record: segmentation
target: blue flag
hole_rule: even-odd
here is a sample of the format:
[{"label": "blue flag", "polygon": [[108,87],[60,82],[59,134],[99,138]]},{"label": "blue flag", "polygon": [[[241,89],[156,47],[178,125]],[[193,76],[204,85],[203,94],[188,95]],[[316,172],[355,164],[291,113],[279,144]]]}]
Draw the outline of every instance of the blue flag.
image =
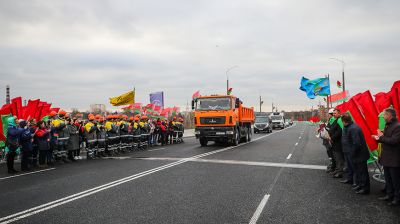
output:
[{"label": "blue flag", "polygon": [[156,106],[161,106],[161,108],[164,108],[164,95],[162,91],[160,92],[158,92],[150,93],[150,103]]},{"label": "blue flag", "polygon": [[312,80],[310,80],[304,77],[302,77],[300,84],[300,90],[305,91],[307,95],[308,98],[313,99],[317,96],[326,96],[330,95],[330,83],[328,78],[320,78]]}]

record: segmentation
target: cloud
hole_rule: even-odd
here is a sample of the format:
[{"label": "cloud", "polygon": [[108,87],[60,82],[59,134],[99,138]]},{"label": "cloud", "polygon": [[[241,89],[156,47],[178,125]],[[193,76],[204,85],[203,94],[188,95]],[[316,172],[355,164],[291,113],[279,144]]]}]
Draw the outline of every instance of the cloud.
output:
[{"label": "cloud", "polygon": [[135,87],[137,91],[137,100],[146,103],[150,92],[165,90],[167,104],[185,106],[194,91],[199,90],[203,93],[224,93],[226,86],[226,69],[234,65],[239,67],[229,72],[231,86],[247,105],[258,106],[259,95],[263,95],[266,111],[273,101],[280,109],[289,110],[305,109],[317,104],[319,100],[309,101],[298,88],[301,75],[313,78],[329,74],[333,83],[341,79],[341,64],[328,58],[336,57],[345,59],[346,87],[354,94],[370,88],[373,92],[386,91],[398,77],[400,49],[400,17],[396,10],[400,5],[395,1],[323,1],[312,0],[299,2],[287,1],[188,1],[153,1],[82,1],[78,3],[69,1],[0,1],[0,10],[0,89],[10,83],[13,96],[21,95],[27,98],[41,98],[65,108],[88,108],[91,103],[103,103],[108,105],[108,97],[117,95]]}]

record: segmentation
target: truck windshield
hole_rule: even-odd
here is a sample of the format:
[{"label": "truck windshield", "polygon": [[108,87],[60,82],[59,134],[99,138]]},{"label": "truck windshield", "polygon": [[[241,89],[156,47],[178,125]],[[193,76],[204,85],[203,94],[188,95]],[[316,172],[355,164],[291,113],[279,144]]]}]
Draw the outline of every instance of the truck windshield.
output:
[{"label": "truck windshield", "polygon": [[267,117],[256,117],[255,119],[255,123],[268,123],[269,122]]},{"label": "truck windshield", "polygon": [[227,110],[231,109],[231,99],[229,98],[203,98],[197,100],[197,105],[196,110]]},{"label": "truck windshield", "polygon": [[283,117],[281,116],[271,116],[271,119],[274,120],[283,120]]}]

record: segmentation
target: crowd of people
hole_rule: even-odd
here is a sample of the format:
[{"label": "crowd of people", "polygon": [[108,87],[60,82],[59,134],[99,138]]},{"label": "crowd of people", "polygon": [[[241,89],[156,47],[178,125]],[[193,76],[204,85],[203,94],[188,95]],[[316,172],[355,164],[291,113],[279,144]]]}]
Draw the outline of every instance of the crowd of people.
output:
[{"label": "crowd of people", "polygon": [[323,139],[323,144],[326,148],[330,163],[327,168],[327,173],[334,178],[345,178],[339,182],[346,184],[350,184],[355,193],[361,195],[370,193],[370,182],[367,162],[370,157],[370,152],[366,142],[365,138],[373,138],[380,144],[382,150],[378,162],[383,166],[385,179],[385,188],[381,191],[386,194],[378,200],[387,201],[389,206],[396,206],[400,205],[400,124],[397,119],[395,110],[391,108],[384,110],[384,118],[386,125],[384,130],[377,130],[377,135],[365,136],[359,126],[353,122],[351,115],[347,113],[341,114],[340,110],[336,108],[329,110],[329,119],[327,124],[321,124],[318,130],[319,137]]},{"label": "crowd of people", "polygon": [[8,118],[8,128],[6,144],[6,149],[7,171],[11,174],[18,172],[14,167],[14,162],[17,154],[21,154],[21,171],[27,171],[38,168],[46,168],[49,166],[54,166],[55,162],[60,161],[67,163],[82,159],[81,154],[81,150],[86,150],[86,159],[92,159],[98,157],[108,156],[136,150],[143,150],[152,146],[179,143],[183,142],[183,135],[184,131],[183,118],[174,117],[170,120],[166,119],[152,119],[144,115],[137,115],[129,117],[123,114],[111,114],[104,117],[100,115],[89,114],[86,120],[73,117],[61,109],[59,112],[52,111],[47,119],[41,120],[36,122],[34,119],[27,120],[21,120],[14,116]]}]

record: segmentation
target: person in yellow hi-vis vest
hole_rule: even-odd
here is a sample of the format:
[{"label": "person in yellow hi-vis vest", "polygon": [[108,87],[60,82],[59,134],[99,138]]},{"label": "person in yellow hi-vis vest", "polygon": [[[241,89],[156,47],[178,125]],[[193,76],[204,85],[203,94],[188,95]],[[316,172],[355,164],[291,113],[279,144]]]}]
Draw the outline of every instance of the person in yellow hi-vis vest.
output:
[{"label": "person in yellow hi-vis vest", "polygon": [[84,127],[85,129],[85,133],[87,144],[87,159],[91,159],[95,158],[96,155],[97,157],[97,148],[96,150],[97,143],[97,133],[98,127],[97,129],[97,124],[95,121],[95,117],[93,116],[88,117],[89,121],[88,122]]},{"label": "person in yellow hi-vis vest", "polygon": [[134,121],[131,126],[131,132],[133,136],[133,149],[139,149],[141,137],[141,132],[139,122],[139,118],[137,115],[135,118],[134,116]]},{"label": "person in yellow hi-vis vest", "polygon": [[53,123],[54,127],[58,128],[58,146],[56,154],[56,157],[61,158],[64,162],[68,162],[67,159],[67,154],[68,146],[70,135],[69,130],[66,125],[67,125],[65,118],[67,117],[67,113],[63,110],[60,110],[58,113],[59,118],[55,120],[53,120]]},{"label": "person in yellow hi-vis vest", "polygon": [[105,126],[105,122],[104,118],[101,115],[97,116],[96,114],[96,119],[98,123],[97,128],[98,128],[97,133],[97,148],[98,156],[105,156],[107,146],[106,144],[106,140],[107,134]]},{"label": "person in yellow hi-vis vest", "polygon": [[120,131],[121,146],[121,150],[123,151],[127,151],[131,149],[131,147],[129,139],[130,139],[129,132],[129,126],[127,122],[128,115],[121,115],[120,118],[120,120],[118,124]]},{"label": "person in yellow hi-vis vest", "polygon": [[115,154],[117,145],[116,142],[117,131],[114,122],[115,115],[109,115],[105,118],[107,118],[107,120],[105,124],[106,134],[107,132],[107,138],[106,142],[107,144],[107,148],[106,152],[111,155]]}]

